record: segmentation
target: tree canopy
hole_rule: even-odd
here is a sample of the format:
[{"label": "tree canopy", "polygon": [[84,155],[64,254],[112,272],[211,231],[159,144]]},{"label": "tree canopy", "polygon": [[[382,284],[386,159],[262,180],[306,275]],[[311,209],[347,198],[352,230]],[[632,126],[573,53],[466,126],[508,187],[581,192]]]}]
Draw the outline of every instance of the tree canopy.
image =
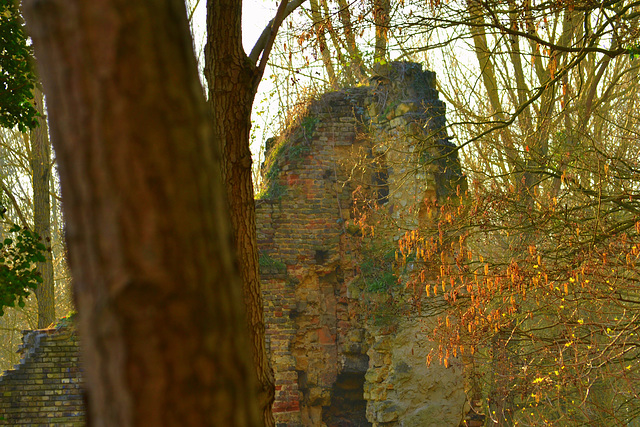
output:
[{"label": "tree canopy", "polygon": [[0,0],[0,126],[5,127],[18,126],[21,131],[25,131],[36,126],[37,113],[32,101],[34,88],[37,81],[34,67],[33,50],[28,42],[23,19],[19,11],[17,0]]}]

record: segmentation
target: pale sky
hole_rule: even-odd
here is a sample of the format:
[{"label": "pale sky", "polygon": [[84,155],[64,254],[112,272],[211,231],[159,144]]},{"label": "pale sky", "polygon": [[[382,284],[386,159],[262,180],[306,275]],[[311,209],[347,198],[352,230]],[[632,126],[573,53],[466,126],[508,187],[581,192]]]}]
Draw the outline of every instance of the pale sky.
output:
[{"label": "pale sky", "polygon": [[[246,52],[249,52],[262,31],[275,14],[277,3],[264,0],[247,0],[243,2],[243,42]],[[201,43],[205,32],[206,16],[206,1],[200,1],[193,18],[193,25],[196,32],[195,36],[197,45]]]},{"label": "pale sky", "polygon": [[[277,3],[272,0],[245,0],[243,3],[243,44],[246,52],[249,53],[268,22],[276,15]],[[201,0],[198,5],[193,17],[194,38],[197,54],[201,63],[203,59],[203,50],[206,31],[206,2]],[[251,147],[254,159],[257,163],[258,156],[264,137],[260,129],[254,124],[255,140]],[[266,78],[270,73],[267,66],[265,73],[265,77],[258,90],[256,97],[256,104],[263,98],[263,94],[270,90],[271,82]]]}]

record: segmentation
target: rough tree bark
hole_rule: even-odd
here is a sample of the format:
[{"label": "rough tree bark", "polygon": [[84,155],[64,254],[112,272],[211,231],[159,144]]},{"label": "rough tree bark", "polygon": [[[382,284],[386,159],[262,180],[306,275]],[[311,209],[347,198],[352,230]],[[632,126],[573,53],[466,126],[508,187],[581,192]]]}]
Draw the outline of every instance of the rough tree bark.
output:
[{"label": "rough tree bark", "polygon": [[255,94],[254,83],[254,66],[246,56],[241,43],[241,1],[209,1],[207,5],[207,29],[210,36],[205,49],[205,73],[209,89],[209,102],[213,118],[214,136],[223,154],[223,176],[225,181],[235,238],[235,245],[243,281],[242,289],[247,315],[248,329],[252,337],[252,354],[258,381],[261,408],[266,426],[275,425],[271,408],[275,395],[273,372],[270,366],[265,343],[265,330],[262,295],[260,286],[255,211],[252,180],[250,141],[251,111]]},{"label": "rough tree bark", "polygon": [[266,351],[264,336],[265,330],[262,295],[260,287],[254,197],[253,192],[250,143],[251,111],[257,88],[263,74],[277,32],[283,20],[306,0],[281,0],[277,13],[265,29],[249,55],[244,52],[242,45],[241,18],[242,2],[235,0],[208,0],[207,5],[207,28],[208,38],[205,50],[205,74],[208,84],[210,108],[213,116],[214,137],[223,154],[223,174],[227,192],[235,239],[235,246],[243,282],[242,290],[247,311],[247,321],[252,343],[252,353],[259,386],[260,406],[265,424],[269,426],[275,425],[271,409],[275,394],[273,374]]},{"label": "rough tree bark", "polygon": [[48,101],[52,139],[58,156],[67,228],[67,238],[77,303],[91,426],[261,426],[250,346],[242,302],[241,282],[232,247],[232,234],[222,180],[219,144],[215,143],[206,104],[199,82],[183,0],[149,0],[141,3],[124,0],[24,0],[24,12],[33,40]]},{"label": "rough tree bark", "polygon": [[38,125],[31,133],[30,141],[31,143],[30,164],[32,175],[34,218],[34,230],[39,236],[46,249],[44,253],[45,261],[37,264],[37,270],[44,281],[35,289],[38,306],[38,328],[45,328],[56,320],[55,315],[54,279],[51,246],[50,201],[50,190],[49,186],[51,167],[51,155],[49,142],[47,121],[44,115],[43,93],[37,88],[34,93],[34,102],[36,109],[40,115],[38,119]]}]

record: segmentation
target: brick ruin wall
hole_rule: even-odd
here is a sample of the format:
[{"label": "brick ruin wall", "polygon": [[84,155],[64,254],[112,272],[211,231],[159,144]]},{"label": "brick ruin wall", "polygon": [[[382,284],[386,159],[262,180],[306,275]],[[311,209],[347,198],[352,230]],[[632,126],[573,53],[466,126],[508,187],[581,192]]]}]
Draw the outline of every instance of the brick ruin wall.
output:
[{"label": "brick ruin wall", "polygon": [[[391,426],[442,427],[462,425],[469,408],[463,388],[463,369],[459,364],[426,366],[425,360],[433,344],[426,339],[432,317],[409,312],[387,314],[386,310],[408,296],[401,289],[371,292],[363,287],[360,267],[362,238],[354,225],[360,194],[375,195],[377,203],[394,224],[387,236],[391,241],[396,228],[414,228],[425,219],[423,206],[454,192],[461,176],[454,149],[443,132],[445,108],[435,89],[435,74],[410,63],[392,63],[386,74],[375,77],[369,85],[327,94],[311,104],[308,115],[273,147],[273,161],[266,173],[270,192],[256,203],[261,272],[265,308],[266,338],[276,380],[276,400],[273,408],[277,426]],[[65,328],[25,333],[22,363],[0,377],[0,425],[84,425],[76,334]]]},{"label": "brick ruin wall", "polygon": [[358,265],[362,239],[356,226],[358,195],[366,193],[377,198],[376,204],[394,226],[387,226],[387,238],[393,242],[399,229],[416,228],[425,218],[425,205],[455,192],[462,179],[456,153],[443,131],[445,107],[435,88],[435,74],[410,63],[392,63],[385,74],[372,79],[369,85],[326,94],[311,104],[307,113],[297,121],[299,126],[271,144],[263,171],[267,195],[256,202],[262,285],[265,305],[266,337],[276,380],[275,418],[278,426],[400,426],[441,427],[461,425],[469,409],[463,388],[463,370],[460,364],[426,366],[426,358],[433,345],[426,338],[431,317],[405,311],[381,318],[370,311],[372,306],[384,311],[385,306],[396,304],[407,296],[401,289],[371,292],[363,288]]},{"label": "brick ruin wall", "polygon": [[22,354],[22,359],[14,369],[6,371],[0,378],[0,424],[9,426],[24,425],[32,426],[53,425],[64,427],[77,427],[85,425],[82,391],[82,379],[78,361],[78,345],[75,328],[62,327],[24,332],[23,343],[19,350]]}]

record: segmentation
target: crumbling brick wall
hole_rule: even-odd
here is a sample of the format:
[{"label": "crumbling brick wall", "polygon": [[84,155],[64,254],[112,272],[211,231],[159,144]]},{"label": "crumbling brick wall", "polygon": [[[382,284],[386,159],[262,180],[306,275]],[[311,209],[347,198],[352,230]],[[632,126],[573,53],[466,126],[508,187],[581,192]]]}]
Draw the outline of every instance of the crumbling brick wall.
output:
[{"label": "crumbling brick wall", "polygon": [[22,358],[20,362],[14,369],[6,371],[0,378],[0,425],[14,426],[19,425],[35,426],[39,425],[74,426],[85,426],[82,390],[82,378],[78,358],[78,343],[74,327],[62,327],[42,330],[25,331],[21,348]]},{"label": "crumbling brick wall", "polygon": [[435,74],[410,63],[392,63],[384,75],[373,77],[369,85],[327,94],[312,102],[295,127],[271,145],[263,170],[267,196],[256,202],[261,271],[267,329],[267,343],[276,377],[275,418],[280,426],[356,426],[375,425],[456,426],[462,421],[465,401],[460,366],[426,368],[424,359],[431,346],[425,337],[423,320],[410,316],[395,317],[381,326],[367,310],[373,305],[383,308],[393,300],[386,292],[370,293],[363,288],[359,266],[362,226],[357,217],[367,208],[373,216],[384,216],[388,220],[378,226],[391,242],[405,228],[414,228],[427,219],[424,206],[456,193],[464,184],[454,147],[444,133],[444,106],[435,89]]},{"label": "crumbling brick wall", "polygon": [[[465,401],[461,364],[426,367],[425,359],[431,347],[424,330],[429,328],[429,318],[408,314],[386,316],[388,309],[405,297],[401,288],[372,293],[362,282],[362,235],[368,232],[359,221],[363,209],[369,209],[372,218],[386,217],[377,230],[393,242],[404,229],[413,228],[430,219],[425,207],[460,191],[464,184],[454,147],[443,132],[445,108],[435,89],[435,74],[410,63],[392,63],[386,74],[373,77],[369,85],[327,94],[312,103],[308,111],[288,133],[272,144],[270,159],[263,172],[268,182],[266,196],[256,201],[257,226],[262,285],[265,305],[266,339],[276,379],[276,399],[273,409],[278,426],[390,426],[443,427],[460,425],[469,406]],[[84,424],[76,335],[71,329],[32,331],[25,335],[24,358],[20,365],[0,378],[0,425],[27,425],[50,424],[75,426]]]}]

